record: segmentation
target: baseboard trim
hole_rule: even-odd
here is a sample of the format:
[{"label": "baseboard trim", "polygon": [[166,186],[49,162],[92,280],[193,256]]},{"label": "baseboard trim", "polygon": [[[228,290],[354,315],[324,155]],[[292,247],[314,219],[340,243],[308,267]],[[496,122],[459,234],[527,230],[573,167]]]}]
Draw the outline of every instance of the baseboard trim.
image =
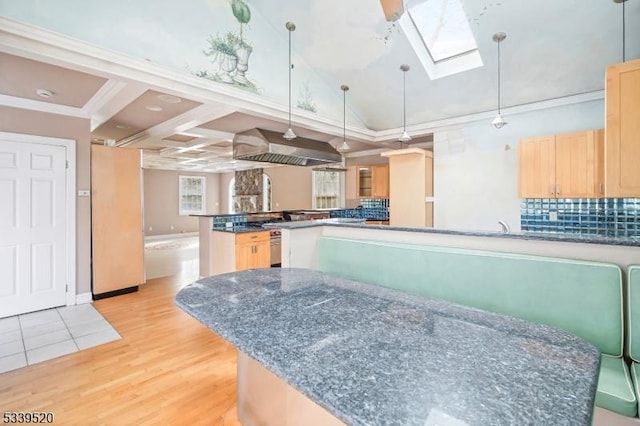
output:
[{"label": "baseboard trim", "polygon": [[137,285],[135,286],[112,291],[99,294],[93,294],[93,300],[98,300],[125,294],[136,292],[139,290],[138,286]]},{"label": "baseboard trim", "polygon": [[165,239],[172,238],[189,237],[198,236],[198,231],[193,231],[195,232],[188,232],[172,234],[149,235],[144,237],[145,242]]},{"label": "baseboard trim", "polygon": [[88,293],[76,294],[75,303],[76,305],[81,304],[92,303],[93,299],[92,297],[92,293]]}]

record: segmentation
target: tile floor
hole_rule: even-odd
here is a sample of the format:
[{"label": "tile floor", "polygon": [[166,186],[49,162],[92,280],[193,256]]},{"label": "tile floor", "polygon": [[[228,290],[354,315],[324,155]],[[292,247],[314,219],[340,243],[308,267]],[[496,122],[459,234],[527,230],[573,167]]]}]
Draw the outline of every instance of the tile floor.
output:
[{"label": "tile floor", "polygon": [[20,368],[119,339],[121,338],[117,331],[111,326],[91,304],[84,304],[73,306],[56,308],[0,319],[0,373]]}]

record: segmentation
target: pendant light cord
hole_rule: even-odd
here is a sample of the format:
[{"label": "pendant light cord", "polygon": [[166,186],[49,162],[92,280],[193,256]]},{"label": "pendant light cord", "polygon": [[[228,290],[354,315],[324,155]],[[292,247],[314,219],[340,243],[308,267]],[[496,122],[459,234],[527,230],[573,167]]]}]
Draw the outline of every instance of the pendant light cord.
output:
[{"label": "pendant light cord", "polygon": [[500,107],[500,103],[501,105],[500,98],[501,94],[500,83],[501,78],[500,67],[500,46],[501,42],[498,42],[498,71],[497,75],[498,79],[497,96],[498,100],[498,113],[499,115],[501,110]]},{"label": "pendant light cord", "polygon": [[343,90],[343,142],[346,142],[346,91],[345,89],[341,89]]},{"label": "pendant light cord", "polygon": [[622,12],[623,10],[622,17],[622,47],[623,53],[622,57],[624,63],[626,60],[626,49],[625,42],[626,44],[626,39],[625,34],[626,36],[625,30],[626,32],[625,23],[625,5],[626,1],[622,1]]},{"label": "pendant light cord", "polygon": [[403,71],[403,132],[406,132],[406,71]]},{"label": "pendant light cord", "polygon": [[292,100],[291,91],[291,74],[292,70],[291,55],[291,30],[289,30],[289,71],[288,69],[289,75],[289,89],[288,93],[289,105],[289,112],[288,116],[289,124],[289,128],[291,128],[291,104]]}]

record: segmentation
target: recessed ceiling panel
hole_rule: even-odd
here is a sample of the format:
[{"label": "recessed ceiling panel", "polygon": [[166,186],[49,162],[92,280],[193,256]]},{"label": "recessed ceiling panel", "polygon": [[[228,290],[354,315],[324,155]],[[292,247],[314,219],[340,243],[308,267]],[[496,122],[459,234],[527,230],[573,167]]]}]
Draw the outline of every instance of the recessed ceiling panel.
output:
[{"label": "recessed ceiling panel", "polygon": [[[84,106],[99,89],[103,86],[107,79],[73,70],[4,53],[0,53],[0,93],[11,96],[41,101],[61,105],[80,108]],[[51,96],[44,97],[37,94],[38,89],[50,92]]]},{"label": "recessed ceiling panel", "polygon": [[153,90],[148,90],[110,119],[98,127],[93,133],[94,136],[118,141],[138,133],[143,130],[152,127],[184,113],[203,104],[183,98],[178,102],[171,98],[167,98],[167,95]]}]

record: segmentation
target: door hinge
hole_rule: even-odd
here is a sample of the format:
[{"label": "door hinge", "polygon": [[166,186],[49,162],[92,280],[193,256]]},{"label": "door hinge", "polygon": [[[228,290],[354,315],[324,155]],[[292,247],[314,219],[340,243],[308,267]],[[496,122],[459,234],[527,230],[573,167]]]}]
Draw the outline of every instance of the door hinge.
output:
[{"label": "door hinge", "polygon": [[67,159],[65,162],[65,168],[68,169],[69,167],[69,163]]},{"label": "door hinge", "polygon": [[68,284],[66,284],[65,287],[65,292],[68,292]]}]

